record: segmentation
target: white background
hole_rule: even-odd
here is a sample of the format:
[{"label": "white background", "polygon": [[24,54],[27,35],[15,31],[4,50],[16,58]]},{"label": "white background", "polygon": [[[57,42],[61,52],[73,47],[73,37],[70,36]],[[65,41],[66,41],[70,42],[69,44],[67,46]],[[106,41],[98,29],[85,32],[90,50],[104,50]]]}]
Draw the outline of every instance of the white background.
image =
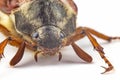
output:
[{"label": "white background", "polygon": [[[111,72],[106,74],[99,74],[105,70],[99,66],[106,66],[106,65],[99,55],[93,48],[88,39],[85,36],[85,38],[77,42],[82,49],[83,49],[93,57],[93,62],[89,64],[88,64],[84,62],[75,54],[73,50],[70,46],[63,49],[61,51],[63,55],[63,57],[61,61],[59,63],[58,58],[58,56],[46,57],[40,57],[38,63],[35,63],[32,52],[26,49],[25,54],[23,58],[19,64],[17,64],[15,68],[11,68],[9,65],[9,62],[12,57],[13,57],[17,50],[18,49],[9,45],[6,48],[4,52],[5,54],[5,58],[2,59],[0,63],[0,80],[81,80],[107,80],[120,80],[120,41],[118,40],[113,42],[109,44],[109,43],[103,40],[96,38],[100,44],[104,47],[104,50],[106,54],[106,56],[111,62],[114,66],[115,69]],[[111,36],[120,36],[120,0],[75,0],[75,1],[77,4],[79,10],[77,24],[83,26],[88,26],[96,30]],[[5,37],[2,35],[0,35],[0,41],[2,41]]]}]

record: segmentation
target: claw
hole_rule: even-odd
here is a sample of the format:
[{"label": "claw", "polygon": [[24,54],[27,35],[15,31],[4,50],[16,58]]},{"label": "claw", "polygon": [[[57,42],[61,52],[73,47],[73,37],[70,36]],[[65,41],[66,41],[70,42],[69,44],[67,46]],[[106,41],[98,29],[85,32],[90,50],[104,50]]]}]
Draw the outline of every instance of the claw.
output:
[{"label": "claw", "polygon": [[107,68],[103,66],[100,66],[106,70],[100,74],[103,74],[112,70],[114,68],[112,66]]}]

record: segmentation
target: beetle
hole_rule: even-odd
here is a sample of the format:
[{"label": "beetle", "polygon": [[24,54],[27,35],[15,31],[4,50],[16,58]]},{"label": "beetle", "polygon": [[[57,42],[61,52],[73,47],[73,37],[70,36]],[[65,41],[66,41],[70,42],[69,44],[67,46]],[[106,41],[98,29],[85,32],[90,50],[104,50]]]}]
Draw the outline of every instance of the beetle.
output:
[{"label": "beetle", "polygon": [[88,27],[81,27],[83,26],[76,27],[76,22],[77,14],[78,10],[76,5],[73,0],[1,0],[0,3],[0,30],[3,34],[7,36],[7,38],[0,43],[0,57],[1,59],[4,55],[4,49],[5,47],[8,43],[14,46],[20,47],[19,48],[16,54],[12,59],[10,62],[11,67],[12,66],[15,66],[22,58],[26,47],[31,50],[35,52],[34,57],[36,62],[37,60],[38,54],[46,55],[50,55],[51,56],[57,54],[59,55],[59,61],[61,60],[62,56],[60,49],[66,46],[67,46],[71,45],[78,56],[85,61],[89,63],[92,62],[92,57],[79,47],[75,42],[86,36],[88,37],[94,48],[105,62],[108,66],[109,67],[103,67],[105,70],[102,74],[112,70],[113,69],[113,65],[110,62],[105,56],[104,54],[103,48],[97,41],[93,36],[93,35],[98,37],[102,39],[107,41],[111,41],[115,39],[120,39],[120,37],[112,37],[108,36],[96,31],[95,30]]}]

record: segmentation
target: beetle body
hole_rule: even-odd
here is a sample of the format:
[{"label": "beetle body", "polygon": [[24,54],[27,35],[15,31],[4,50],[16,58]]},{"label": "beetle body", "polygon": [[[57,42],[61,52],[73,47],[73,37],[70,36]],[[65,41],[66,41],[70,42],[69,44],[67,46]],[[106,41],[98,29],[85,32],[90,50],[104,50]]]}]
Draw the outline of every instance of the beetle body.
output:
[{"label": "beetle body", "polygon": [[[69,9],[71,8],[64,6],[66,5],[57,0],[36,0],[38,1],[33,1],[25,4],[22,6],[21,7],[18,11],[14,13],[15,17],[15,25],[18,32],[19,33],[24,36],[25,35],[29,36],[34,42],[38,44],[38,48],[41,48],[39,47],[49,50],[60,47],[62,43],[62,39],[67,36],[71,35],[75,30],[76,22],[76,16],[74,12]],[[24,23],[20,23],[23,22],[24,20]]]},{"label": "beetle body", "polygon": [[62,40],[68,36],[69,36],[75,31],[76,27],[76,12],[74,12],[74,9],[70,7],[72,5],[67,4],[67,7],[62,1],[56,0],[34,0],[30,2],[27,2],[21,6],[18,10],[14,11],[12,15],[11,13],[10,19],[12,16],[12,21],[8,23],[10,23],[12,22],[11,26],[15,25],[13,26],[15,27],[11,28],[5,25],[5,26],[8,30],[9,28],[12,29],[10,32],[13,32],[13,28],[14,28],[14,32],[17,32],[14,34],[19,34],[18,35],[26,40],[34,43],[38,45],[37,46],[36,48],[41,50],[44,51],[44,55],[46,52],[49,53],[54,54],[60,50],[58,49],[62,47]]},{"label": "beetle body", "polygon": [[4,54],[4,49],[7,44],[8,43],[12,44],[11,45],[19,47],[19,48],[16,54],[12,59],[10,62],[10,65],[13,66],[15,65],[21,60],[24,53],[25,46],[31,50],[35,51],[35,53],[34,57],[37,62],[37,55],[40,53],[44,55],[55,55],[57,52],[59,55],[59,60],[61,60],[62,56],[60,49],[66,46],[67,46],[71,45],[78,56],[84,60],[85,61],[90,63],[92,61],[92,57],[80,48],[75,42],[76,41],[86,36],[87,36],[90,41],[95,49],[99,54],[104,61],[108,64],[108,68],[104,67],[102,68],[105,68],[105,72],[102,73],[104,73],[109,71],[113,69],[113,67],[112,65],[106,57],[105,57],[103,49],[97,41],[92,35],[94,35],[98,37],[107,41],[110,41],[116,39],[120,39],[120,37],[111,37],[103,34],[87,27],[80,27],[76,28],[76,21],[77,11],[77,7],[73,1],[71,0],[1,0],[0,3],[0,31],[4,33],[4,34],[9,37],[7,38],[3,41],[0,44],[0,58],[2,58]]}]

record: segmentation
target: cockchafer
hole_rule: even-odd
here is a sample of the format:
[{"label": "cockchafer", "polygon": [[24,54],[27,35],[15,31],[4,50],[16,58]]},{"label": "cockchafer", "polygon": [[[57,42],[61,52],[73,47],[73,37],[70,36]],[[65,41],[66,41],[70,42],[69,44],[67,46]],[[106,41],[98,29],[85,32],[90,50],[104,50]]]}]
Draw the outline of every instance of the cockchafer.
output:
[{"label": "cockchafer", "polygon": [[12,66],[16,65],[22,58],[24,53],[25,46],[26,47],[31,50],[35,51],[35,53],[34,57],[37,62],[37,56],[39,53],[43,55],[54,55],[58,53],[59,55],[59,61],[61,60],[62,56],[60,49],[66,46],[67,46],[71,45],[78,56],[85,61],[89,63],[92,61],[92,57],[75,44],[75,41],[79,40],[84,37],[87,36],[94,48],[99,54],[103,60],[107,63],[108,67],[102,67],[105,68],[105,73],[112,70],[113,68],[113,66],[105,56],[104,53],[103,48],[96,40],[93,36],[93,35],[98,37],[104,40],[109,41],[116,39],[120,39],[120,37],[111,37],[98,32],[90,28],[86,27],[80,27],[82,26],[76,27],[76,18],[78,10],[76,4],[72,1],[74,0],[1,0],[0,3],[0,31],[8,37],[3,41],[0,44],[0,57],[2,58],[4,54],[3,52],[5,47],[8,43],[14,46],[20,47],[19,48],[16,54],[12,59],[10,62],[11,67]]}]

